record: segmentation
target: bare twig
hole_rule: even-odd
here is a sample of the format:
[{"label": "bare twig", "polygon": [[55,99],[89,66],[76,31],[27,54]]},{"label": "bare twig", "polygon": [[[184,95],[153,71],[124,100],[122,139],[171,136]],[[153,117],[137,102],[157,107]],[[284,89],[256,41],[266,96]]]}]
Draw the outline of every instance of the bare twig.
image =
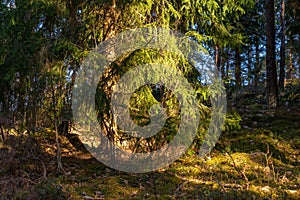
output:
[{"label": "bare twig", "polygon": [[178,186],[174,193],[176,194],[180,191],[178,190],[182,190],[182,188],[190,181],[188,180],[185,181]]},{"label": "bare twig", "polygon": [[247,189],[248,190],[249,185],[249,181],[245,173],[245,169],[244,167],[242,171],[236,164],[231,154],[225,149],[226,152],[229,156],[233,163],[233,166],[238,173],[238,174],[242,175],[243,179],[246,181]]}]

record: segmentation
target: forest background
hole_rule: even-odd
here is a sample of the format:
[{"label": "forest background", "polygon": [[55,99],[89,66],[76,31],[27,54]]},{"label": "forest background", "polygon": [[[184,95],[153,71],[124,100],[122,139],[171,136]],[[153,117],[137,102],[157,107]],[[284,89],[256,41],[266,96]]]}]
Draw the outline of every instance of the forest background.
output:
[{"label": "forest background", "polygon": [[[3,0],[0,6],[1,21],[0,38],[0,118],[1,132],[0,167],[1,199],[82,199],[121,198],[152,199],[199,198],[210,199],[239,198],[254,199],[273,198],[296,198],[299,192],[300,101],[300,4],[298,0],[225,0],[177,0],[113,1],[97,0],[88,1],[74,0]],[[187,153],[168,167],[151,173],[137,174],[123,173],[104,166],[94,159],[86,150],[78,138],[76,127],[72,122],[72,91],[77,73],[88,54],[104,41],[126,30],[134,30],[141,27],[161,27],[177,31],[200,44],[205,52],[211,55],[219,72],[226,90],[228,105],[226,119],[221,137],[212,152],[204,159],[199,159],[197,155],[206,130],[211,111],[210,98],[212,94],[207,86],[200,83],[201,75],[186,61],[167,52],[162,52],[156,49],[134,51],[116,60],[111,66],[111,72],[99,82],[97,93],[97,104],[98,118],[108,137],[115,143],[120,145],[124,136],[111,121],[110,98],[111,87],[108,83],[108,79],[114,83],[132,66],[155,61],[161,61],[180,70],[196,89],[199,107],[204,121],[199,128],[197,136]],[[138,109],[138,112],[132,111],[132,117],[140,124],[149,124],[148,102],[155,103],[164,101],[169,107],[170,120],[168,125],[161,134],[148,140],[142,140],[127,137],[126,148],[138,152],[153,150],[161,147],[172,139],[177,129],[180,116],[174,96],[163,86],[155,89],[152,85],[147,85],[134,93],[144,101],[132,97],[132,107]]]}]

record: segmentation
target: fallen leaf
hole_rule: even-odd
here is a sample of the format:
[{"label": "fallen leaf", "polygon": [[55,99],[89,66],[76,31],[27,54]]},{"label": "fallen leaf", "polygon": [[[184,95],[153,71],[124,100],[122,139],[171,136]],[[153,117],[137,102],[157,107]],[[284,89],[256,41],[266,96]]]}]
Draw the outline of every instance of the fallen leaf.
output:
[{"label": "fallen leaf", "polygon": [[261,188],[261,191],[268,192],[269,192],[271,188],[268,186],[263,186],[265,187]]},{"label": "fallen leaf", "polygon": [[88,200],[94,200],[94,198],[90,196],[85,195],[87,196],[83,196],[83,199]]}]

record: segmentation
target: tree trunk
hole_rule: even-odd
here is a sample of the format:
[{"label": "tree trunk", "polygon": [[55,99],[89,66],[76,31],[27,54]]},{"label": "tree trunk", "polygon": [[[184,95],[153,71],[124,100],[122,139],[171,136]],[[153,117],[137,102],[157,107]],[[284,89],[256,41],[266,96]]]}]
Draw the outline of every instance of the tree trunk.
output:
[{"label": "tree trunk", "polygon": [[284,88],[285,70],[285,24],[284,20],[285,12],[285,1],[283,0],[281,0],[281,10],[280,17],[281,35],[281,39],[280,56],[280,67],[279,82],[279,86],[280,90],[283,90]]},{"label": "tree trunk", "polygon": [[224,70],[225,70],[225,79],[228,79],[229,77],[228,73],[230,69],[230,65],[231,53],[228,47],[226,51],[227,58],[226,62],[226,66]]},{"label": "tree trunk", "polygon": [[226,49],[223,49],[221,53],[220,59],[221,75],[222,81],[225,77],[225,58],[223,57],[224,55],[224,50]]},{"label": "tree trunk", "polygon": [[247,66],[248,70],[248,75],[247,79],[248,81],[248,85],[251,85],[252,75],[252,71],[251,67],[252,63],[251,61],[252,55],[252,46],[248,47],[248,56],[247,54],[248,58],[248,62]]},{"label": "tree trunk", "polygon": [[235,77],[237,86],[240,86],[241,84],[241,64],[240,49],[239,47],[236,48],[235,57]]},{"label": "tree trunk", "polygon": [[220,64],[221,64],[220,60],[219,47],[217,46],[215,46],[215,61],[217,69],[218,69],[218,73],[220,73]]},{"label": "tree trunk", "polygon": [[254,85],[255,91],[257,94],[257,89],[259,78],[259,73],[260,69],[259,64],[259,38],[257,34],[255,37],[255,60],[254,75]]},{"label": "tree trunk", "polygon": [[278,97],[277,76],[276,70],[275,55],[275,21],[274,4],[274,0],[266,0],[266,61],[267,83],[267,101],[269,108],[273,108],[277,107],[278,103]]},{"label": "tree trunk", "polygon": [[293,49],[291,48],[289,52],[289,66],[288,75],[288,79],[292,79],[293,77]]}]

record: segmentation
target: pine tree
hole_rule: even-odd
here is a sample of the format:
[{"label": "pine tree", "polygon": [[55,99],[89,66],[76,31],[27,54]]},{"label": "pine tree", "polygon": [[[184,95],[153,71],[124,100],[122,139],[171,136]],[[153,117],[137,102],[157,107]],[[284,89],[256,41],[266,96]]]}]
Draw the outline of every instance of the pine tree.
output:
[{"label": "pine tree", "polygon": [[267,85],[266,89],[267,95],[267,101],[269,108],[273,108],[277,107],[278,101],[278,93],[277,80],[277,76],[275,58],[275,21],[274,4],[274,0],[266,0],[266,59]]},{"label": "pine tree", "polygon": [[281,0],[280,20],[280,24],[281,28],[280,35],[281,44],[280,49],[280,67],[279,82],[279,86],[280,90],[283,90],[284,86],[285,72],[285,18],[284,20],[285,14],[285,0]]}]

